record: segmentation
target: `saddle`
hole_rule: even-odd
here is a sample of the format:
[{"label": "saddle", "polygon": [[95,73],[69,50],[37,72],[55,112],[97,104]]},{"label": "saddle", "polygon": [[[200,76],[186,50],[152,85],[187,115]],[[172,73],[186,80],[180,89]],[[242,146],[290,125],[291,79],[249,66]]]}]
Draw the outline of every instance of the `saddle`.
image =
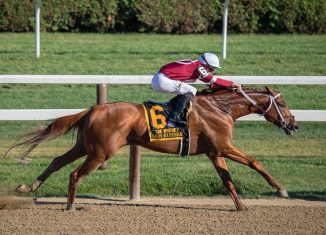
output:
[{"label": "saddle", "polygon": [[[189,135],[190,135],[188,126],[178,126],[174,123],[169,123],[168,121],[171,111],[177,103],[179,96],[176,96],[168,102],[157,102],[150,100],[143,103],[147,123],[148,127],[149,137],[150,141],[159,141],[176,140],[180,140],[180,148],[179,155],[184,156],[189,155],[189,150],[190,140]],[[187,106],[182,115],[182,119],[188,123],[188,114],[191,110],[191,101]]]}]

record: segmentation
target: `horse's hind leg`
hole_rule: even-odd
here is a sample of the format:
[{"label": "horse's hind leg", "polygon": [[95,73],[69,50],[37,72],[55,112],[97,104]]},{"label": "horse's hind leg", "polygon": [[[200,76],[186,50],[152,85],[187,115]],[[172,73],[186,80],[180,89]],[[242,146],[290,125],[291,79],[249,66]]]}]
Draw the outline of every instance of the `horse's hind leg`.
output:
[{"label": "horse's hind leg", "polygon": [[67,209],[70,210],[74,209],[74,204],[77,188],[83,178],[84,178],[99,167],[104,161],[106,159],[99,157],[92,157],[89,155],[83,164],[80,166],[70,174],[70,179],[68,191],[67,205]]},{"label": "horse's hind leg", "polygon": [[241,201],[240,198],[239,198],[232,180],[226,163],[224,157],[218,156],[212,154],[210,155],[206,155],[209,157],[213,164],[225,187],[226,187],[229,192],[232,199],[238,211],[239,210],[247,209]]},{"label": "horse's hind leg", "polygon": [[21,185],[16,188],[16,191],[22,193],[32,192],[36,191],[47,178],[53,173],[59,170],[63,167],[75,161],[86,154],[86,152],[83,146],[82,145],[77,143],[75,146],[63,155],[55,158],[53,160],[46,170],[39,176],[37,178],[31,185],[24,185],[26,184]]},{"label": "horse's hind leg", "polygon": [[256,160],[232,146],[228,146],[223,152],[224,156],[230,159],[248,166],[255,170],[261,175],[265,178],[265,179],[272,187],[277,189],[278,196],[281,197],[288,198],[288,194],[284,187],[271,176],[264,168],[261,163],[260,163]]}]

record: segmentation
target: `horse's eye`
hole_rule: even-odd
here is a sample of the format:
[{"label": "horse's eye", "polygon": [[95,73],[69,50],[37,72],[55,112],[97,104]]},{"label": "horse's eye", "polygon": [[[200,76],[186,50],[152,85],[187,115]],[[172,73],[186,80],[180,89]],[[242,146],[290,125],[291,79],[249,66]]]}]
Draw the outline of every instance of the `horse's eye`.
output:
[{"label": "horse's eye", "polygon": [[281,102],[279,104],[280,107],[284,108],[286,105],[285,103]]}]

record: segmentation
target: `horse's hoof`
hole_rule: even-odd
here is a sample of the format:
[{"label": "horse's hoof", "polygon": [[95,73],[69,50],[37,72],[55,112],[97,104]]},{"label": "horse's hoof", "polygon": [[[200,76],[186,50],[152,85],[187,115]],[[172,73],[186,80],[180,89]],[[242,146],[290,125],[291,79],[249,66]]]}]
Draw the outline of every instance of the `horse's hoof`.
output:
[{"label": "horse's hoof", "polygon": [[30,186],[23,184],[21,185],[19,185],[16,189],[15,191],[19,193],[26,193],[31,192],[31,190]]},{"label": "horse's hoof", "polygon": [[277,196],[280,197],[285,198],[289,198],[289,196],[286,190],[284,189],[280,190],[277,191]]},{"label": "horse's hoof", "polygon": [[105,162],[104,163],[100,165],[98,169],[100,170],[104,170],[108,168],[108,164],[109,163]]},{"label": "horse's hoof", "polygon": [[73,204],[67,204],[66,210],[74,211],[75,209],[75,205]]},{"label": "horse's hoof", "polygon": [[237,211],[244,211],[249,209],[244,205],[241,205],[236,207]]}]

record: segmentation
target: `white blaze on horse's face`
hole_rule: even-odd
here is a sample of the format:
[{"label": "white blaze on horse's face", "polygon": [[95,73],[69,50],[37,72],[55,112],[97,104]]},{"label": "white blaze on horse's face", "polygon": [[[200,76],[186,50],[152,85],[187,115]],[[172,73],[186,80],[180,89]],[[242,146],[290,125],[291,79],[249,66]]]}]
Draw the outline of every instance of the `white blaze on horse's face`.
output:
[{"label": "white blaze on horse's face", "polygon": [[273,123],[285,131],[286,134],[289,135],[293,136],[294,132],[296,132],[299,128],[294,118],[285,102],[281,96],[281,93],[275,94],[272,92],[268,90],[269,102],[265,111],[262,115],[264,115],[265,119]]}]

